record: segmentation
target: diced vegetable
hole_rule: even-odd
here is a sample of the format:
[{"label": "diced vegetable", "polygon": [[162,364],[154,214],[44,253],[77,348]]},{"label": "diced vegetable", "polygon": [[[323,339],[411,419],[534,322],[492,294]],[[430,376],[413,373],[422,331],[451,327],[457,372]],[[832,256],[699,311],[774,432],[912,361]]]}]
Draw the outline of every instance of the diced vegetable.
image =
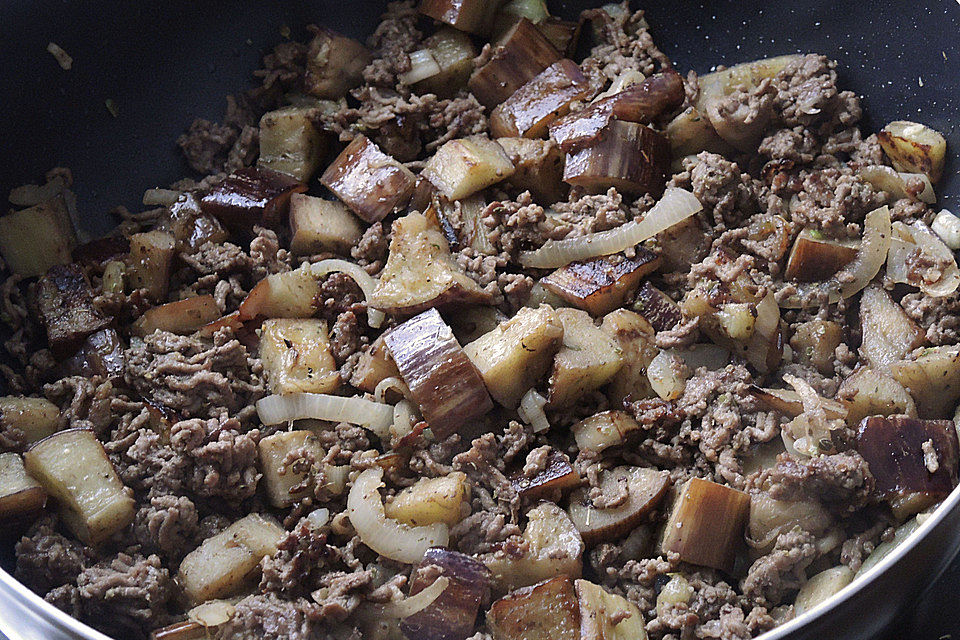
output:
[{"label": "diced vegetable", "polygon": [[473,72],[468,84],[471,91],[483,105],[492,109],[502,103],[521,87],[559,59],[561,55],[529,19],[523,17],[497,42],[492,54],[487,62]]},{"label": "diced vegetable", "polygon": [[659,255],[639,246],[634,257],[615,256],[598,258],[566,265],[541,279],[541,284],[571,305],[582,309],[595,316],[601,316],[621,306],[639,285],[640,281],[659,267],[660,263]]},{"label": "diced vegetable", "polygon": [[647,367],[658,352],[655,343],[655,331],[649,322],[637,313],[624,309],[618,309],[605,316],[601,325],[601,330],[614,339],[619,346],[623,362],[622,368],[609,384],[608,395],[615,406],[622,406],[622,402],[637,400],[648,397],[652,397],[654,393],[647,375]]},{"label": "diced vegetable", "polygon": [[159,330],[180,334],[190,334],[220,317],[220,310],[213,296],[209,295],[199,295],[172,302],[148,309],[143,315],[134,322],[132,329],[134,335],[145,336]]},{"label": "diced vegetable", "polygon": [[661,546],[662,552],[676,552],[684,562],[710,567],[727,572],[731,571],[738,546],[742,543],[743,532],[750,512],[750,496],[738,490],[699,478],[692,478],[680,489],[665,528]]},{"label": "diced vegetable", "polygon": [[874,165],[860,168],[858,176],[878,190],[886,192],[894,200],[907,198],[911,200],[931,204],[936,202],[936,196],[930,178],[922,173],[900,173],[890,167],[881,165]]},{"label": "diced vegetable", "polygon": [[68,429],[54,434],[34,444],[23,454],[26,469],[58,503],[64,521],[73,533],[84,543],[94,545],[105,540],[132,522],[136,507],[131,491],[124,486],[94,432],[86,429]]},{"label": "diced vegetable", "polygon": [[638,607],[623,597],[609,592],[594,583],[581,579],[575,581],[575,589],[577,594],[581,621],[580,632],[580,640],[646,640],[647,636],[644,624],[644,619]]},{"label": "diced vegetable", "polygon": [[429,203],[424,209],[424,215],[432,225],[439,229],[451,247],[459,249],[471,247],[478,253],[493,256],[496,252],[488,237],[489,231],[483,223],[483,215],[488,203],[481,192],[459,201],[451,201],[436,191],[431,197]]},{"label": "diced vegetable", "polygon": [[837,392],[837,399],[843,402],[847,409],[847,424],[852,427],[859,425],[862,419],[869,416],[887,416],[895,414],[917,417],[917,410],[914,400],[903,386],[892,377],[868,367],[861,367],[848,377],[844,378]]},{"label": "diced vegetable", "polygon": [[99,312],[93,305],[92,290],[85,274],[76,264],[69,265],[55,265],[40,279],[37,302],[40,316],[46,329],[49,345],[54,354],[63,357],[76,349],[88,335],[105,328],[110,324],[110,319]]},{"label": "diced vegetable", "polygon": [[523,308],[511,319],[498,325],[491,331],[464,347],[464,352],[480,373],[492,397],[499,403],[508,408],[515,408],[526,391],[536,385],[549,368],[563,338],[563,327],[557,314],[548,306],[542,306],[537,309]]},{"label": "diced vegetable", "polygon": [[812,366],[825,376],[832,376],[834,372],[835,351],[843,340],[843,332],[841,326],[833,321],[816,319],[799,324],[790,340],[790,345],[800,362]]},{"label": "diced vegetable", "polygon": [[212,215],[203,212],[200,202],[193,193],[182,193],[176,202],[170,206],[168,215],[159,221],[156,229],[169,232],[174,235],[177,245],[177,251],[193,253],[207,242],[221,243],[229,239],[229,234],[223,227],[218,219]]},{"label": "diced vegetable", "polygon": [[563,575],[573,578],[580,577],[582,569],[583,540],[566,512],[552,502],[544,502],[527,513],[528,522],[522,537],[525,545],[516,550],[498,551],[483,560],[493,573],[494,585],[501,592],[534,584],[543,580]]},{"label": "diced vegetable", "polygon": [[894,282],[904,282],[917,287],[929,296],[944,297],[953,294],[960,286],[960,270],[952,250],[929,228],[921,221],[917,220],[909,225],[899,221],[892,224],[893,236],[887,262],[887,277]]},{"label": "diced vegetable", "polygon": [[202,211],[214,216],[228,228],[237,233],[247,233],[256,223],[274,227],[278,226],[287,214],[290,197],[293,193],[301,193],[307,190],[306,185],[289,175],[261,167],[248,167],[236,171],[214,187],[210,193],[203,197],[200,204]]},{"label": "diced vegetable", "polygon": [[[449,584],[437,598],[427,607],[403,620],[400,628],[409,640],[464,640],[473,634],[479,608],[489,589],[489,570],[481,563],[466,555],[441,548],[433,548],[426,552],[420,567],[440,567],[439,577],[449,578]],[[432,581],[415,571],[410,588],[410,596],[422,592]]]},{"label": "diced vegetable", "polygon": [[558,51],[563,55],[571,58],[575,54],[582,24],[580,21],[569,21],[550,16],[541,22],[537,23],[537,27]]},{"label": "diced vegetable", "polygon": [[386,348],[382,335],[374,341],[370,347],[362,352],[350,380],[351,385],[363,391],[372,393],[380,382],[387,378],[401,376]]},{"label": "diced vegetable", "polygon": [[670,143],[673,158],[678,159],[705,151],[726,155],[733,150],[731,146],[717,134],[709,120],[692,105],[676,116],[664,129],[664,133]]},{"label": "diced vegetable", "polygon": [[520,138],[500,138],[496,141],[502,146],[515,167],[515,173],[506,181],[518,188],[530,191],[536,201],[545,204],[551,204],[565,198],[567,187],[563,182],[564,156],[554,142],[547,140]]},{"label": "diced vegetable", "polygon": [[23,460],[18,453],[1,453],[0,458],[0,522],[8,523],[12,521],[19,521],[39,513],[44,507],[47,496],[46,492],[40,484],[26,472]]},{"label": "diced vegetable", "polygon": [[335,100],[344,97],[349,90],[359,85],[362,81],[362,72],[372,59],[372,55],[360,42],[327,29],[318,29],[310,43],[307,55],[306,72],[304,78],[304,89],[309,93],[320,98]]},{"label": "diced vegetable", "polygon": [[414,314],[427,308],[441,306],[449,303],[468,304],[489,304],[491,295],[480,288],[478,284],[461,270],[451,256],[448,243],[441,233],[432,227],[424,215],[414,212],[393,222],[393,233],[387,263],[381,274],[376,289],[367,302],[373,308],[404,315]]},{"label": "diced vegetable", "polygon": [[356,478],[348,496],[347,507],[351,523],[364,543],[374,551],[390,559],[409,564],[415,564],[420,562],[429,548],[437,546],[446,546],[448,542],[448,528],[446,524],[440,523],[424,526],[411,527],[386,517],[381,497],[378,490],[382,483],[383,470],[379,468],[367,468]]},{"label": "diced vegetable", "polygon": [[307,318],[316,314],[315,299],[320,290],[320,283],[308,265],[295,270],[270,275],[258,282],[238,307],[239,318],[241,322],[258,318]]},{"label": "diced vegetable", "polygon": [[72,253],[75,262],[93,268],[104,268],[111,262],[123,260],[130,251],[130,241],[124,236],[105,236],[76,246]]},{"label": "diced vegetable", "polygon": [[290,175],[302,182],[307,182],[316,173],[326,149],[326,141],[321,132],[312,121],[313,108],[290,106],[264,114],[260,121],[260,150],[258,166]]},{"label": "diced vegetable", "polygon": [[169,286],[175,249],[175,240],[172,234],[162,231],[155,230],[132,235],[130,239],[129,270],[126,272],[132,289],[145,289],[148,297],[156,301],[163,300],[166,296]]},{"label": "diced vegetable", "polygon": [[668,574],[671,578],[663,587],[657,596],[656,603],[656,611],[658,615],[661,615],[674,606],[680,604],[688,604],[692,599],[695,591],[681,573]]},{"label": "diced vegetable", "polygon": [[85,339],[75,354],[62,362],[60,367],[61,375],[100,376],[113,379],[122,379],[125,368],[124,344],[115,328],[107,328],[91,334]]},{"label": "diced vegetable", "polygon": [[444,439],[470,421],[483,415],[494,407],[480,374],[457,342],[451,330],[434,308],[411,319],[385,335],[386,346],[430,428],[438,439]]},{"label": "diced vegetable", "polygon": [[682,313],[680,307],[674,300],[654,286],[649,282],[644,282],[637,292],[632,308],[647,321],[656,332],[668,331],[676,327],[682,321]]},{"label": "diced vegetable", "polygon": [[951,420],[921,420],[904,416],[879,417],[867,417],[861,422],[857,434],[856,448],[869,465],[871,473],[875,480],[877,492],[890,499],[898,497],[906,493],[922,492],[933,499],[941,499],[950,493],[957,483],[960,452],[956,428]]},{"label": "diced vegetable", "polygon": [[711,247],[710,235],[705,225],[698,216],[691,215],[659,232],[657,237],[664,265],[664,271],[689,271],[692,265],[696,264],[705,258],[709,252]]},{"label": "diced vegetable", "polygon": [[894,362],[904,359],[908,353],[926,342],[925,334],[906,314],[900,305],[896,303],[884,289],[876,285],[872,285],[863,290],[860,306],[860,314],[862,341],[859,351],[861,355],[872,368],[885,373]]},{"label": "diced vegetable", "polygon": [[925,173],[933,183],[938,182],[942,174],[945,160],[946,141],[943,135],[926,125],[907,121],[894,121],[883,128],[878,135],[879,142],[884,151],[891,160],[897,171],[913,173]]},{"label": "diced vegetable", "polygon": [[490,120],[491,134],[496,137],[514,137],[539,138],[545,136],[548,127],[553,121],[567,113],[572,102],[586,97],[590,90],[590,85],[576,63],[568,59],[563,59],[550,66],[524,85],[493,110]]},{"label": "diced vegetable", "polygon": [[570,577],[560,576],[534,585],[516,590],[493,603],[487,615],[487,623],[495,640],[580,640],[580,622],[579,603]]},{"label": "diced vegetable", "polygon": [[669,147],[664,137],[645,125],[615,120],[600,133],[596,142],[590,146],[574,151],[567,156],[564,172],[564,181],[572,185],[582,187],[592,192],[599,192],[613,186],[623,193],[638,194],[650,193],[658,197],[663,193],[667,170],[670,164]]},{"label": "diced vegetable", "polygon": [[462,505],[470,498],[470,490],[465,475],[460,472],[454,472],[447,475],[434,478],[420,478],[416,483],[400,492],[385,507],[386,516],[407,525],[418,526],[442,523],[453,526],[463,518]]},{"label": "diced vegetable", "polygon": [[364,136],[357,136],[327,169],[321,177],[321,182],[327,187],[361,218],[370,223],[376,222],[406,206],[412,196],[416,178],[411,171],[388,155],[383,153],[376,145]]},{"label": "diced vegetable", "polygon": [[209,637],[210,631],[198,622],[188,620],[168,625],[154,630],[150,633],[149,640],[204,640]]},{"label": "diced vegetable", "polygon": [[5,396],[0,398],[0,428],[5,432],[12,434],[16,432],[22,433],[24,445],[39,441],[56,432],[59,428],[59,409],[55,404],[44,398],[21,397],[17,396]]},{"label": "diced vegetable", "polygon": [[74,232],[64,199],[59,196],[31,207],[0,217],[0,252],[10,271],[24,277],[41,276],[55,265],[63,265],[71,262],[71,252],[76,242]]},{"label": "diced vegetable", "polygon": [[268,498],[273,506],[279,508],[287,508],[312,493],[312,487],[305,481],[307,474],[303,472],[296,472],[284,463],[288,455],[297,449],[314,457],[317,462],[323,459],[325,453],[314,433],[310,431],[299,430],[297,431],[283,431],[261,439],[258,445],[264,484]]},{"label": "diced vegetable", "polygon": [[421,174],[425,177],[449,200],[460,200],[509,177],[514,173],[515,169],[505,151],[497,142],[482,136],[473,136],[468,138],[452,140],[445,143],[426,164]]},{"label": "diced vegetable", "polygon": [[521,473],[512,478],[512,486],[517,493],[525,499],[547,499],[580,485],[580,476],[572,467],[566,455],[555,449],[550,449],[545,467],[533,477],[528,477]]},{"label": "diced vegetable", "polygon": [[549,17],[549,11],[544,0],[508,0],[497,12],[494,22],[493,36],[495,41],[500,40],[520,19],[526,19],[535,24],[541,23]]},{"label": "diced vegetable", "polygon": [[626,498],[620,505],[610,508],[596,508],[590,501],[588,488],[581,489],[571,495],[569,510],[570,517],[587,545],[594,545],[602,541],[619,539],[624,536],[644,521],[650,512],[658,506],[666,495],[670,486],[669,474],[649,468],[622,466],[601,473],[600,490],[605,495],[616,495],[621,491],[626,491]]},{"label": "diced vegetable", "polygon": [[838,593],[853,580],[854,574],[848,566],[840,565],[823,571],[813,576],[801,587],[794,604],[795,615],[800,615],[816,607]]},{"label": "diced vegetable", "polygon": [[473,61],[476,55],[476,50],[469,36],[462,32],[445,26],[424,41],[425,49],[411,54],[411,62],[418,53],[424,57],[423,63],[434,68],[413,84],[419,93],[434,93],[442,97],[452,96],[465,86],[474,68]]},{"label": "diced vegetable", "polygon": [[937,215],[931,224],[931,229],[944,243],[948,248],[954,251],[960,249],[960,218],[944,208]]},{"label": "diced vegetable", "polygon": [[833,518],[820,502],[813,500],[800,500],[794,501],[773,499],[765,491],[751,494],[749,517],[747,529],[751,546],[763,552],[771,550],[780,534],[790,532],[795,526],[818,537],[833,524]]},{"label": "diced vegetable", "polygon": [[207,539],[184,558],[179,567],[178,580],[186,596],[192,603],[197,604],[216,598],[228,597],[241,591],[258,573],[260,561],[266,556],[276,554],[278,543],[286,533],[277,523],[259,514],[250,514],[238,520],[221,532]]},{"label": "diced vegetable", "polygon": [[452,26],[459,30],[483,36],[489,34],[495,14],[501,3],[499,0],[424,0],[420,4],[420,12],[429,17]]},{"label": "diced vegetable", "polygon": [[624,411],[612,410],[598,413],[575,424],[571,427],[578,449],[594,453],[598,453],[608,448],[621,445],[632,432],[638,431],[642,428],[633,417]]},{"label": "diced vegetable", "polygon": [[856,248],[818,237],[816,233],[811,230],[804,230],[798,236],[791,251],[784,274],[785,279],[803,282],[812,282],[826,280],[830,278],[854,259],[858,253]]},{"label": "diced vegetable", "polygon": [[340,386],[339,372],[331,351],[329,338],[325,321],[313,318],[298,319],[270,319],[263,323],[260,345],[260,355],[271,392],[277,394],[301,392],[318,393],[332,393]]},{"label": "diced vegetable", "polygon": [[623,361],[618,344],[604,332],[594,325],[592,318],[586,312],[576,309],[563,308],[555,311],[564,329],[562,346],[555,357],[549,380],[549,403],[551,408],[563,408],[610,381],[621,368]]},{"label": "diced vegetable", "polygon": [[547,399],[534,389],[530,389],[524,395],[520,402],[520,405],[517,411],[519,416],[525,423],[530,424],[535,433],[542,433],[550,429],[550,422],[546,415],[545,410]]}]

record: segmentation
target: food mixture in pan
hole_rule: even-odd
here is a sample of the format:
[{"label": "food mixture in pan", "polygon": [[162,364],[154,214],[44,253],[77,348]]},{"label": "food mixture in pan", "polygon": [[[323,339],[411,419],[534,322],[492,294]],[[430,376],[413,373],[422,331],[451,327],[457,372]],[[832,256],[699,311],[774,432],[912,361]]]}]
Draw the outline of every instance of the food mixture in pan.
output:
[{"label": "food mixture in pan", "polygon": [[145,212],[116,211],[121,223],[108,238],[77,239],[71,172],[54,168],[44,184],[15,189],[0,227],[6,355],[0,425],[0,516],[16,553],[15,577],[51,603],[116,638],[201,639],[605,640],[754,637],[815,607],[866,571],[918,526],[957,483],[958,443],[953,417],[960,395],[960,273],[952,251],[960,247],[960,221],[933,205],[946,149],[942,135],[918,123],[895,121],[873,136],[861,132],[859,98],[838,86],[836,63],[818,54],[778,56],[698,76],[675,69],[652,40],[642,13],[611,4],[568,22],[550,15],[540,0],[394,2],[365,44],[317,27],[308,43],[284,42],[265,58],[258,88],[229,98],[223,123],[196,120],[178,144],[199,176],[144,194]]}]

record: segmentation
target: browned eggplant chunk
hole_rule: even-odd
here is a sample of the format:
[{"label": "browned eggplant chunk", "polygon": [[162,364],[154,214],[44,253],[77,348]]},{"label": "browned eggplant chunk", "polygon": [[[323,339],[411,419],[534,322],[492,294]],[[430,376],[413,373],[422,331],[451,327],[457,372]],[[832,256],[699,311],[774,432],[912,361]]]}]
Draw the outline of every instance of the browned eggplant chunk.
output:
[{"label": "browned eggplant chunk", "polygon": [[531,586],[517,589],[492,604],[487,615],[487,622],[495,640],[580,640],[580,617],[578,600],[572,582],[568,576],[560,576]]},{"label": "browned eggplant chunk", "polygon": [[485,565],[464,554],[442,548],[432,548],[427,550],[419,567],[438,567],[441,571],[415,572],[410,587],[410,596],[418,593],[442,576],[449,578],[449,584],[433,602],[422,610],[403,619],[400,630],[411,640],[464,640],[473,634],[477,616],[481,603],[487,596],[490,586],[490,571]]},{"label": "browned eggplant chunk", "polygon": [[680,490],[665,528],[661,546],[663,552],[677,552],[683,561],[714,568],[728,573],[732,570],[737,549],[741,545],[750,509],[750,496],[738,490],[699,478],[692,478]]},{"label": "browned eggplant chunk", "polygon": [[7,524],[23,521],[40,513],[45,505],[47,496],[46,492],[39,483],[27,473],[21,456],[16,453],[2,453],[0,457],[0,522]]},{"label": "browned eggplant chunk", "polygon": [[804,230],[797,238],[789,256],[784,274],[785,279],[802,282],[814,282],[828,280],[857,256],[857,248],[826,240],[811,230]]},{"label": "browned eggplant chunk", "polygon": [[358,136],[350,143],[324,173],[320,180],[328,188],[362,219],[370,223],[377,222],[393,212],[402,209],[411,199],[417,178],[411,171],[383,152],[372,142],[364,136]]},{"label": "browned eggplant chunk", "polygon": [[550,16],[538,23],[537,27],[551,43],[558,52],[568,57],[572,57],[575,53],[582,24],[578,21],[568,21]]},{"label": "browned eggplant chunk", "polygon": [[531,21],[522,17],[501,40],[496,46],[488,62],[474,71],[468,83],[469,88],[483,105],[492,109],[507,99],[518,89],[560,58],[560,54]]},{"label": "browned eggplant chunk", "polygon": [[238,170],[226,178],[201,200],[201,211],[214,216],[228,228],[235,232],[247,232],[257,223],[275,228],[285,219],[291,194],[305,192],[308,187],[291,176],[265,168],[249,167]]},{"label": "browned eggplant chunk", "polygon": [[46,328],[50,348],[58,357],[63,357],[75,350],[90,334],[105,328],[110,324],[110,318],[104,316],[93,306],[92,291],[85,274],[76,264],[55,265],[39,280],[38,305],[41,317]]},{"label": "browned eggplant chunk", "polygon": [[161,330],[179,334],[190,334],[220,317],[220,311],[213,296],[209,295],[200,295],[172,302],[147,310],[133,325],[133,334],[143,336],[148,335],[157,330]]},{"label": "browned eggplant chunk", "polygon": [[670,153],[669,144],[663,136],[643,124],[614,120],[600,132],[594,144],[580,149],[567,156],[564,174],[564,181],[574,186],[582,187],[591,192],[597,192],[613,187],[624,193],[637,194],[649,193],[658,196],[663,192],[670,163]]},{"label": "browned eggplant chunk", "polygon": [[434,308],[412,318],[385,335],[385,344],[431,429],[438,439],[445,438],[470,421],[484,415],[494,407],[480,374],[459,345],[450,328]]},{"label": "browned eggplant chunk", "polygon": [[543,71],[524,85],[493,110],[490,120],[491,133],[495,137],[516,137],[539,138],[545,135],[550,124],[568,112],[572,102],[587,97],[591,87],[577,64],[568,59],[561,59]]},{"label": "browned eggplant chunk", "polygon": [[527,477],[521,473],[514,476],[511,482],[515,491],[524,498],[536,499],[540,498],[549,499],[548,496],[574,488],[580,483],[580,476],[572,467],[568,458],[563,452],[551,448],[545,467],[533,477]]},{"label": "browned eggplant chunk", "polygon": [[308,47],[306,70],[304,77],[304,87],[307,92],[320,98],[335,100],[342,98],[348,91],[361,83],[363,70],[372,59],[372,55],[360,42],[325,28],[318,28]]},{"label": "browned eggplant chunk", "polygon": [[478,35],[487,35],[492,27],[494,16],[503,0],[423,0],[420,5],[420,12],[429,17],[464,31]]},{"label": "browned eggplant chunk", "polygon": [[73,251],[73,261],[79,264],[94,267],[101,267],[111,260],[119,260],[130,251],[130,243],[127,238],[120,236],[105,236],[77,246]]},{"label": "browned eggplant chunk", "polygon": [[107,328],[91,334],[86,338],[77,352],[71,357],[63,362],[61,366],[64,375],[99,376],[115,379],[122,378],[124,371],[125,360],[124,351],[124,345],[117,331],[112,328]]},{"label": "browned eggplant chunk", "polygon": [[160,220],[156,228],[171,233],[175,238],[178,252],[194,252],[207,242],[221,243],[229,239],[229,234],[223,227],[218,219],[212,215],[203,212],[200,202],[193,193],[183,193],[169,209],[169,214]]},{"label": "browned eggplant chunk", "polygon": [[628,496],[619,506],[608,508],[598,508],[590,501],[588,488],[580,489],[570,496],[569,514],[586,544],[591,545],[607,540],[613,540],[624,536],[644,521],[648,514],[662,502],[670,486],[670,479],[667,473],[648,468],[622,466],[602,473],[600,488],[604,495],[616,495],[618,491],[625,490]]},{"label": "browned eggplant chunk", "polygon": [[568,303],[584,310],[595,316],[601,316],[621,306],[627,298],[637,287],[642,279],[657,269],[660,264],[660,256],[640,246],[632,259],[622,256],[609,256],[569,264],[542,278],[540,282],[545,288],[554,293]]},{"label": "browned eggplant chunk", "polygon": [[546,205],[565,199],[569,187],[563,181],[564,156],[553,141],[537,139],[517,138],[501,138],[497,141],[505,151],[515,167],[515,173],[506,181],[518,189],[530,191],[537,202]]},{"label": "browned eggplant chunk", "polygon": [[682,321],[682,313],[680,307],[674,300],[654,286],[649,282],[645,282],[637,291],[636,298],[632,308],[649,322],[653,329],[658,332],[672,330]]},{"label": "browned eggplant chunk", "polygon": [[857,449],[868,463],[876,484],[876,490],[890,499],[906,493],[921,492],[937,498],[945,497],[956,486],[958,477],[958,438],[953,422],[949,420],[924,420],[903,416],[873,417],[863,418],[857,433]]}]

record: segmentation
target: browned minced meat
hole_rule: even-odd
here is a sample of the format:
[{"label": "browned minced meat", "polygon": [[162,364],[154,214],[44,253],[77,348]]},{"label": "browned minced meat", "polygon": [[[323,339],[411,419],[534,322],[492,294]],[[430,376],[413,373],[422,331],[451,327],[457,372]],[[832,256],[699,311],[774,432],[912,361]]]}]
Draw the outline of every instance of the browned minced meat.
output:
[{"label": "browned minced meat", "polygon": [[960,295],[955,293],[943,298],[935,298],[920,292],[906,294],[901,301],[902,306],[909,317],[925,330],[927,339],[934,346],[956,344],[960,339]]},{"label": "browned minced meat", "polygon": [[194,547],[199,532],[197,508],[192,501],[184,496],[163,495],[151,499],[148,505],[141,507],[136,514],[134,529],[135,536],[144,549],[158,554],[165,559],[175,563]]},{"label": "browned minced meat", "polygon": [[854,508],[862,504],[868,497],[873,486],[873,478],[865,461],[855,450],[812,458],[795,458],[786,454],[781,455],[775,467],[761,473],[758,479],[751,479],[756,486],[766,485],[771,496],[779,500],[796,500],[806,498],[819,501],[841,508]]},{"label": "browned minced meat", "polygon": [[[292,600],[281,598],[274,594],[268,593],[248,596],[237,603],[235,615],[218,630],[216,637],[224,640],[236,638],[243,640],[263,639],[268,640],[313,640],[317,638],[332,638],[327,634],[322,634],[321,624],[322,618],[320,605],[303,598]],[[347,632],[336,637],[342,640],[360,640],[361,636],[355,632]]]},{"label": "browned minced meat", "polygon": [[38,593],[43,594],[54,588],[66,585],[75,585],[77,576],[96,560],[95,552],[78,541],[66,537],[55,529],[57,518],[50,516],[45,516],[36,522],[25,536],[20,539],[16,546],[17,559],[15,573],[16,578]]},{"label": "browned minced meat", "polygon": [[185,476],[186,487],[196,495],[202,497],[219,497],[231,502],[238,502],[255,494],[260,475],[259,467],[259,430],[244,431],[236,419],[223,420],[214,418],[207,420],[196,419],[180,421],[172,426],[170,437],[171,447],[189,461],[188,472]]}]

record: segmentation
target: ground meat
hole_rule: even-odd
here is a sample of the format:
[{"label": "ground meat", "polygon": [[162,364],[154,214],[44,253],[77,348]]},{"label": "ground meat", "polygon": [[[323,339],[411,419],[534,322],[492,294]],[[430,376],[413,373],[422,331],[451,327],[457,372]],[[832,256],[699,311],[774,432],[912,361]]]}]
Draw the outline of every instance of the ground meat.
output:
[{"label": "ground meat", "polygon": [[[184,489],[184,480],[190,468],[190,463],[182,454],[163,442],[160,435],[151,428],[141,428],[129,433],[115,435],[114,439],[104,444],[105,448],[125,485],[152,498],[181,493]],[[150,419],[147,414],[143,422]]]},{"label": "ground meat", "polygon": [[145,638],[148,630],[163,625],[169,617],[167,606],[174,594],[174,584],[168,570],[154,554],[146,558],[140,556],[132,557],[121,553],[114,558],[86,569],[76,578],[83,616],[92,626],[120,637]]},{"label": "ground meat", "polygon": [[255,235],[250,244],[250,258],[252,262],[252,272],[254,280],[259,280],[269,275],[290,270],[289,254],[285,249],[281,249],[276,232],[271,229],[256,226],[254,230]]},{"label": "ground meat", "polygon": [[[273,593],[267,593],[248,596],[236,604],[234,617],[220,628],[215,636],[219,640],[316,640],[322,618],[319,605],[302,598],[291,600],[282,599]],[[343,634],[339,640],[360,640]]]},{"label": "ground meat", "polygon": [[228,242],[221,244],[206,242],[194,253],[181,254],[181,259],[200,276],[209,275],[216,275],[222,278],[233,273],[246,273],[253,269],[254,263],[253,259],[238,246]]},{"label": "ground meat", "polygon": [[367,41],[367,46],[377,54],[375,58],[363,72],[364,82],[376,85],[392,87],[398,84],[397,75],[410,70],[410,59],[408,54],[416,50],[424,35],[416,28],[420,18],[415,1],[408,0],[390,2],[376,29]]},{"label": "ground meat", "polygon": [[336,362],[338,366],[342,365],[349,357],[360,350],[362,346],[360,322],[353,311],[345,311],[337,316],[336,320],[330,330],[330,347]]},{"label": "ground meat", "polygon": [[776,101],[778,115],[781,121],[789,127],[800,126],[817,129],[820,133],[831,133],[839,127],[847,127],[857,122],[861,116],[859,101],[854,93],[849,91],[839,92],[836,86],[836,63],[821,55],[810,54],[803,56],[787,65],[776,77],[773,83],[777,90]]},{"label": "ground meat", "polygon": [[262,575],[260,586],[261,592],[274,592],[288,597],[306,596],[314,589],[319,587],[318,580],[319,576],[329,569],[329,560],[333,554],[333,549],[327,544],[326,535],[311,527],[304,519],[277,545],[277,553],[264,559],[262,563]]},{"label": "ground meat", "polygon": [[704,207],[712,216],[714,226],[721,228],[736,227],[756,212],[758,207],[754,190],[753,182],[749,175],[741,172],[737,165],[716,154],[704,152],[698,156],[698,161],[691,171],[691,180],[692,190]]},{"label": "ground meat", "polygon": [[817,140],[810,131],[802,126],[781,129],[763,139],[758,149],[759,153],[775,161],[788,161],[797,165],[809,164],[813,161],[819,145]]},{"label": "ground meat", "polygon": [[389,244],[387,232],[385,231],[383,223],[374,223],[365,230],[359,242],[351,248],[351,257],[369,273],[374,276],[382,269],[386,262]]},{"label": "ground meat", "polygon": [[805,570],[817,556],[816,541],[812,534],[796,527],[792,531],[779,534],[772,552],[756,560],[751,566],[747,575],[741,583],[744,594],[759,603],[772,606],[781,603],[787,595],[798,590],[805,580]]},{"label": "ground meat", "polygon": [[219,497],[234,503],[254,495],[260,477],[259,466],[259,431],[255,429],[245,433],[236,418],[223,420],[215,418],[207,420],[196,419],[181,421],[173,425],[170,435],[171,448],[190,463],[190,469],[185,478],[186,487],[200,497]]},{"label": "ground meat", "polygon": [[780,456],[776,466],[750,481],[755,486],[767,486],[771,497],[780,500],[795,500],[806,499],[815,500],[844,509],[853,509],[865,503],[872,491],[874,482],[865,460],[854,450],[831,455],[825,455],[814,458],[796,458],[786,454]]},{"label": "ground meat", "polygon": [[812,172],[803,180],[802,189],[797,195],[797,203],[790,208],[792,218],[798,225],[817,229],[832,237],[843,237],[857,233],[866,213],[882,205],[885,200],[884,194],[876,191],[871,185],[847,170],[827,168],[820,171]]},{"label": "ground meat", "polygon": [[243,408],[245,416],[249,417],[251,406],[265,393],[260,360],[251,357],[244,346],[233,337],[229,329],[222,329],[214,335],[212,344],[194,336],[178,336],[160,330],[142,339],[134,339],[126,353],[126,382],[156,404],[170,409],[185,417],[215,417],[225,412],[231,415],[238,414]]},{"label": "ground meat", "polygon": [[112,402],[115,392],[113,383],[98,376],[88,378],[75,376],[61,379],[44,387],[44,392],[48,399],[62,407],[59,419],[61,429],[70,428],[84,428],[91,429],[98,435],[103,435],[109,428],[113,421]]},{"label": "ground meat", "polygon": [[16,545],[16,562],[15,577],[36,592],[43,594],[57,587],[74,584],[78,575],[96,560],[94,551],[75,540],[67,538],[56,531],[56,517],[46,516],[36,522],[27,533]]},{"label": "ground meat", "polygon": [[135,536],[145,551],[158,553],[162,557],[176,565],[182,557],[194,547],[199,529],[198,524],[198,514],[194,503],[188,498],[183,496],[163,495],[151,499],[149,505],[141,507],[136,514],[134,529]]},{"label": "ground meat", "polygon": [[631,70],[639,71],[645,76],[650,76],[660,67],[670,67],[670,61],[655,45],[646,27],[646,22],[641,11],[632,13],[627,3],[622,3],[619,10],[612,14],[603,9],[588,10],[582,14],[582,18],[599,27],[602,41],[591,50],[590,54],[581,64],[581,68],[596,92],[600,91],[607,82],[613,80],[626,71]]},{"label": "ground meat", "polygon": [[318,296],[320,315],[331,322],[340,315],[348,311],[359,311],[365,309],[365,300],[362,291],[357,283],[348,275],[338,272],[334,272],[327,276],[321,284]]},{"label": "ground meat", "polygon": [[937,298],[929,296],[921,292],[906,294],[901,301],[901,305],[908,316],[918,324],[926,333],[927,340],[934,346],[951,345],[960,342],[960,295],[955,293],[945,297]]},{"label": "ground meat", "polygon": [[230,151],[238,138],[238,133],[234,128],[197,118],[191,125],[187,133],[183,134],[177,141],[188,163],[197,172],[203,175],[221,173],[226,162]]}]

